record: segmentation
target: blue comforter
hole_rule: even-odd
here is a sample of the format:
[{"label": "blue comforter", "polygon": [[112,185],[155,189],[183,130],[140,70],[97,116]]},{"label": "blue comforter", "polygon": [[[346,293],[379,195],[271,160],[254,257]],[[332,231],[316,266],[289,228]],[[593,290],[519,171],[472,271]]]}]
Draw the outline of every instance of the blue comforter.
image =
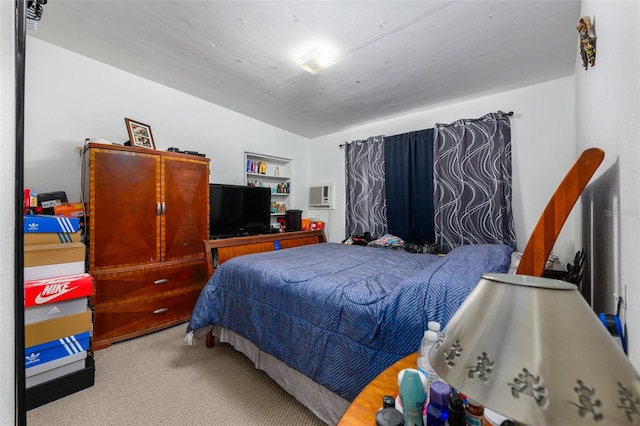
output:
[{"label": "blue comforter", "polygon": [[482,273],[507,272],[512,249],[502,245],[473,245],[456,248],[444,256],[400,252],[380,248],[324,243],[264,253],[236,257],[221,265],[206,284],[195,306],[187,331],[196,330],[215,323],[246,338],[263,350],[350,401],[374,378],[391,364],[417,350],[428,321],[439,321],[444,327],[477,282]]}]

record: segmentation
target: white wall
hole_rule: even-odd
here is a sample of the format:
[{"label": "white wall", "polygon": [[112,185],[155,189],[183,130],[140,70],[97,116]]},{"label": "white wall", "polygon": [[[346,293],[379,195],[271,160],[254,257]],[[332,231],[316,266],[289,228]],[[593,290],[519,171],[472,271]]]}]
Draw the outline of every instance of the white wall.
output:
[{"label": "white wall", "polygon": [[210,159],[210,182],[244,184],[245,163],[243,153],[247,151],[293,159],[292,186],[289,208],[304,208],[308,183],[308,140],[304,138],[115,68],[34,38],[28,37],[27,46],[25,157],[25,187],[35,187],[39,192],[65,190],[70,201],[80,201],[80,157],[74,148],[83,144],[85,138],[97,137],[120,143],[128,140],[124,117],[150,125],[157,149],[164,150],[172,146],[203,153]]},{"label": "white wall", "polygon": [[[311,145],[311,156],[315,160],[310,164],[313,181],[336,183],[336,209],[332,211],[311,211],[327,220],[329,228],[328,237],[333,241],[339,241],[344,238],[345,215],[344,151],[337,146],[345,142],[381,134],[391,135],[434,127],[435,123],[449,123],[462,118],[475,118],[498,110],[515,112],[512,118],[513,210],[518,250],[522,251],[539,217],[556,188],[575,160],[574,101],[574,77],[568,77],[549,82],[416,113],[351,129],[346,131],[314,139]],[[575,211],[568,220],[553,251],[564,262],[573,261],[576,250],[574,234]]]},{"label": "white wall", "polygon": [[580,59],[576,64],[576,130],[578,151],[595,145],[605,150],[605,159],[583,198],[583,221],[593,295],[593,304],[596,312],[615,313],[614,293],[624,297],[626,310],[621,311],[621,319],[628,327],[629,356],[636,369],[640,371],[640,271],[638,258],[640,235],[640,174],[638,169],[640,162],[640,42],[640,3],[623,1],[583,1],[581,15],[591,17],[597,36],[596,66],[584,71]]},{"label": "white wall", "polygon": [[15,289],[14,247],[15,233],[15,98],[16,89],[14,49],[15,41],[15,2],[0,1],[0,149],[3,153],[0,157],[0,186],[2,193],[0,200],[0,215],[3,219],[0,223],[0,239],[4,247],[0,251],[0,286],[2,293],[0,300],[0,335],[4,344],[0,345],[0,424],[5,425],[15,424],[15,348],[13,344],[15,338],[14,327],[15,311],[14,307]]}]

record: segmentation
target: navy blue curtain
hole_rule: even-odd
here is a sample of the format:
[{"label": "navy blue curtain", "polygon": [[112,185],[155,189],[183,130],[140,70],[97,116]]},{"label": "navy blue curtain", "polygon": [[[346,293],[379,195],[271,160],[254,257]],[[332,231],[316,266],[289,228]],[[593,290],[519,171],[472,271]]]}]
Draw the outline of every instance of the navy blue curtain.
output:
[{"label": "navy blue curtain", "polygon": [[388,233],[401,237],[406,243],[413,243],[422,244],[435,242],[433,194],[433,161],[434,129],[425,129],[384,138],[385,162],[385,185]]}]

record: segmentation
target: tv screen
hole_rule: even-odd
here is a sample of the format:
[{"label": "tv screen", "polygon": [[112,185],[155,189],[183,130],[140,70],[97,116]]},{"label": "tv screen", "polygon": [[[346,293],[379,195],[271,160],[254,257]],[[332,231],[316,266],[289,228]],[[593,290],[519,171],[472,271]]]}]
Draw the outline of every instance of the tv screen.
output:
[{"label": "tv screen", "polygon": [[271,193],[270,188],[220,184],[210,184],[210,238],[217,238],[264,233],[270,231],[270,215]]}]

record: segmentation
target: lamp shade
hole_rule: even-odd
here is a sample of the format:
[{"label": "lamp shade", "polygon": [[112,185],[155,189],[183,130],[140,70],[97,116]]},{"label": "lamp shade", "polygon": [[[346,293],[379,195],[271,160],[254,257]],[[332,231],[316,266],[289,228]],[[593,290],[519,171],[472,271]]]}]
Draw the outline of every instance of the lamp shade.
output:
[{"label": "lamp shade", "polygon": [[442,380],[474,400],[495,411],[527,425],[617,425],[640,424],[640,378],[624,353],[577,290],[575,285],[560,281],[523,275],[501,274],[485,274],[452,318],[429,356],[431,364]]}]

